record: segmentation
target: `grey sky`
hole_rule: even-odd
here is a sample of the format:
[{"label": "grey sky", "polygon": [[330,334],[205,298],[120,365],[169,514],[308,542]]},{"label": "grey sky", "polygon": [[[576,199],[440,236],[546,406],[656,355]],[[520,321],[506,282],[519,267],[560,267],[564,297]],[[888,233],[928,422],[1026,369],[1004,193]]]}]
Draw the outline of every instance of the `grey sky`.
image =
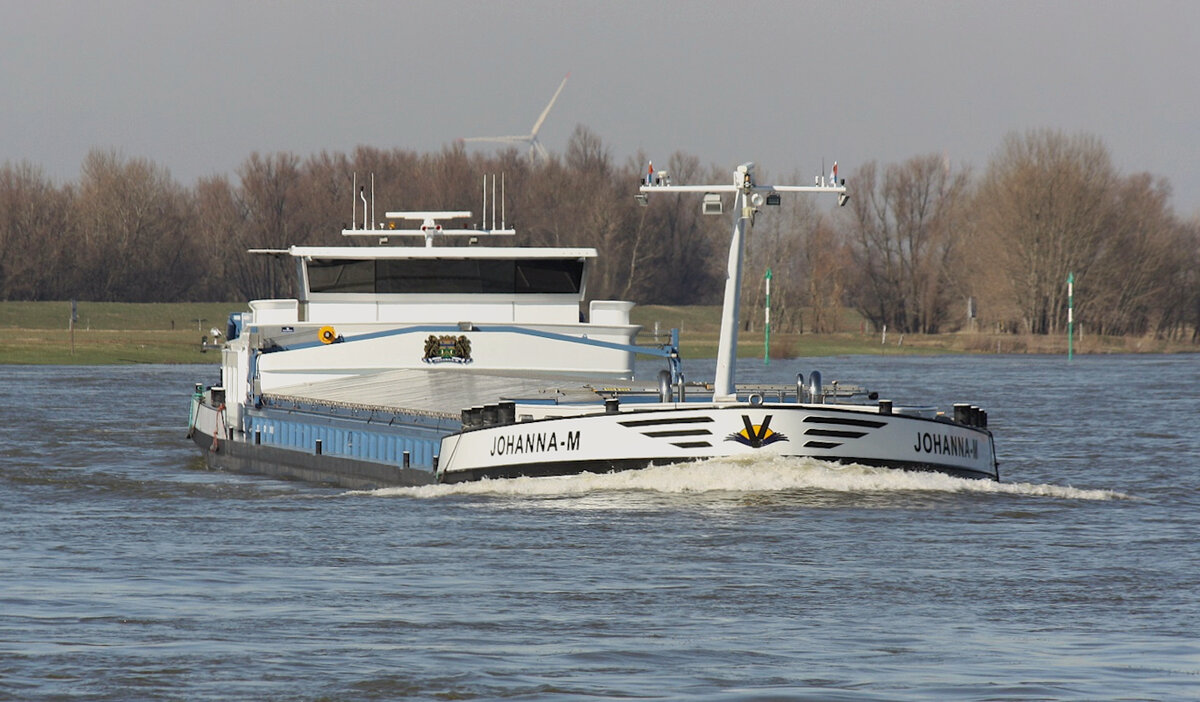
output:
[{"label": "grey sky", "polygon": [[99,147],[157,162],[186,184],[215,173],[232,174],[251,152],[350,151],[356,144],[433,151],[463,136],[526,133],[565,73],[572,77],[540,134],[547,149],[561,153],[575,124],[586,124],[611,148],[620,165],[640,148],[661,161],[678,149],[725,167],[752,159],[773,173],[817,173],[837,158],[844,176],[867,159],[890,163],[933,152],[982,169],[1008,132],[1044,127],[1095,134],[1104,141],[1122,173],[1147,172],[1170,179],[1179,215],[1200,214],[1200,79],[1200,2],[679,2],[164,2],[4,1],[0,35],[0,161],[30,161],[58,180],[76,180],[86,152]]}]

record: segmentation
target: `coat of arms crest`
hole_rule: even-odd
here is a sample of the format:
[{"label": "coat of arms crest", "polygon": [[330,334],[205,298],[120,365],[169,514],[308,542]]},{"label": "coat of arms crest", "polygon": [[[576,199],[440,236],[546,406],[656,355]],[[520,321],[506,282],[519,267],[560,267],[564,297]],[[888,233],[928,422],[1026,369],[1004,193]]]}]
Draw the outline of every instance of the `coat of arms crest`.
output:
[{"label": "coat of arms crest", "polygon": [[425,340],[423,361],[427,363],[440,363],[449,362],[462,364],[471,362],[471,344],[469,339],[465,336],[446,335],[442,336],[431,335]]}]

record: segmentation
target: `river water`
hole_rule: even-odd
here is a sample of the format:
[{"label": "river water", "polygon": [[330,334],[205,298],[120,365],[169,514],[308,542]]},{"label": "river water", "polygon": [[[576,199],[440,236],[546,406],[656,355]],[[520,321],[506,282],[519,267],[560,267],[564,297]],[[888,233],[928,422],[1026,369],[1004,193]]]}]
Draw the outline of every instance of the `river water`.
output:
[{"label": "river water", "polygon": [[[393,699],[1013,700],[1200,699],[1200,356],[1047,357],[1005,356],[914,358],[880,356],[741,363],[742,380],[789,380],[799,371],[866,385],[900,404],[974,402],[988,410],[1001,464],[1001,483],[796,461],[719,462],[616,474],[357,492],[208,471],[184,433],[191,385],[216,378],[214,366],[0,367],[0,700]],[[689,378],[711,377],[709,360],[687,366]]]}]

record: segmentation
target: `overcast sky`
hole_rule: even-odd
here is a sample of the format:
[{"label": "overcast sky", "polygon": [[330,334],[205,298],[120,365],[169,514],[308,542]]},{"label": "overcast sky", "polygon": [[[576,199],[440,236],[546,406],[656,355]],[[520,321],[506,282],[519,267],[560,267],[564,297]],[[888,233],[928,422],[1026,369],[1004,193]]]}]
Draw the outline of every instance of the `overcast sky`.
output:
[{"label": "overcast sky", "polygon": [[677,149],[729,168],[750,159],[773,173],[817,173],[837,159],[843,176],[868,159],[890,164],[933,152],[982,170],[1006,133],[1044,127],[1099,136],[1124,174],[1147,171],[1170,180],[1179,215],[1200,214],[1200,2],[854,2],[848,1],[430,2],[239,2],[4,0],[0,36],[0,162],[30,161],[60,182],[77,180],[83,156],[96,147],[155,161],[187,186],[206,174],[232,174],[251,152],[289,151],[303,157],[324,150],[348,152],[357,144],[435,152],[459,137],[526,133],[566,73],[571,78],[541,131],[541,141],[560,154],[576,124],[585,124],[609,146],[619,165],[640,149],[662,160]]}]

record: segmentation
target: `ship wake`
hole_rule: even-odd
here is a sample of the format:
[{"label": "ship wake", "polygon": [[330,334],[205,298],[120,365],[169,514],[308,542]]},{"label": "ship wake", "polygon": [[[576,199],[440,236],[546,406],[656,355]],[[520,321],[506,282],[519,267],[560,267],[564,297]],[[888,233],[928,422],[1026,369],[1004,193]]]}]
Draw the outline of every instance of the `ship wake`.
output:
[{"label": "ship wake", "polygon": [[1119,500],[1133,498],[1116,491],[1044,484],[1000,482],[960,478],[933,472],[914,472],[852,464],[840,465],[806,458],[762,457],[749,456],[680,463],[605,474],[586,473],[556,477],[489,479],[472,482],[350,492],[346,494],[425,499],[467,495],[509,497],[558,497],[635,492],[668,495],[748,495],[777,493],[832,497],[842,496],[987,494],[1078,500]]}]

